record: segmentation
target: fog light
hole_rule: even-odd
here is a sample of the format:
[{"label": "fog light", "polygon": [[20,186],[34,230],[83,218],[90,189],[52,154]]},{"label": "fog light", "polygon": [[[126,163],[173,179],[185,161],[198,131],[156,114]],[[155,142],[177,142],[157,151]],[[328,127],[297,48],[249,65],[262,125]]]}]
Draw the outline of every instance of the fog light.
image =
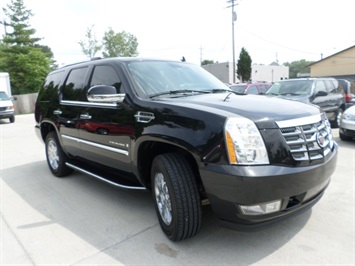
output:
[{"label": "fog light", "polygon": [[264,203],[263,203],[256,205],[247,206],[243,205],[239,205],[241,209],[243,214],[248,215],[259,215],[271,213],[279,211],[281,207],[281,200],[276,201]]}]

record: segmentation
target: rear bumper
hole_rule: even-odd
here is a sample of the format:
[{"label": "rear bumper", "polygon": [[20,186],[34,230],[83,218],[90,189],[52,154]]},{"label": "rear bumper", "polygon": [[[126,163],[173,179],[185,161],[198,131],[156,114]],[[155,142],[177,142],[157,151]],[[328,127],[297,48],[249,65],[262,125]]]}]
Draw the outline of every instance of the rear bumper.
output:
[{"label": "rear bumper", "polygon": [[40,125],[35,125],[35,130],[36,136],[37,136],[39,140],[43,141],[43,138],[42,138]]},{"label": "rear bumper", "polygon": [[[277,221],[308,209],[314,205],[322,196],[330,181],[331,176],[335,170],[337,158],[337,145],[335,145],[333,151],[325,158],[323,163],[317,165],[302,167],[289,167],[268,165],[264,166],[230,166],[212,165],[200,170],[204,186],[210,202],[215,213],[224,225],[238,229],[258,227],[262,225]],[[280,200],[281,204],[280,210],[272,213],[256,215],[244,215],[240,206],[250,206]]]}]

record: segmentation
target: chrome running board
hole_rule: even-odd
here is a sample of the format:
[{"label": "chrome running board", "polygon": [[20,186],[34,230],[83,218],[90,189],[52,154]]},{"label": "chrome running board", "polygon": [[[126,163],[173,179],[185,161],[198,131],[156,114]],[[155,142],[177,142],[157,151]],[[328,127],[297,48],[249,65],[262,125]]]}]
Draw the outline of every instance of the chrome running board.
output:
[{"label": "chrome running board", "polygon": [[71,168],[80,172],[91,176],[95,178],[105,182],[109,184],[123,189],[138,190],[146,190],[146,188],[144,187],[139,187],[122,185],[109,180],[103,177],[93,173],[84,169],[67,162],[66,161],[66,165]]}]

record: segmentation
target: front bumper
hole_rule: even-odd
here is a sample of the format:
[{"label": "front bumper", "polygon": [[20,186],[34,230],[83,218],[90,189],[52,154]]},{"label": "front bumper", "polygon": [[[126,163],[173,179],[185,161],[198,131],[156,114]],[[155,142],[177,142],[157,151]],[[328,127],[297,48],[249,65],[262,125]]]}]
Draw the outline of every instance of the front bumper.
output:
[{"label": "front bumper", "polygon": [[348,120],[344,119],[340,121],[339,132],[343,134],[344,135],[351,137],[355,137],[355,121],[353,120]]},{"label": "front bumper", "polygon": [[[254,166],[208,165],[199,171],[210,203],[215,213],[224,225],[238,229],[251,228],[266,224],[288,217],[292,214],[299,213],[311,207],[320,199],[329,183],[331,176],[335,170],[337,158],[337,145],[335,144],[332,152],[325,157],[323,163],[317,165],[298,167],[290,167],[270,165]],[[274,201],[281,200],[281,210],[272,213],[256,215],[246,215],[242,213],[240,205],[255,205]]]},{"label": "front bumper", "polygon": [[0,119],[10,118],[14,116],[14,110],[8,110],[4,111],[0,111]]}]

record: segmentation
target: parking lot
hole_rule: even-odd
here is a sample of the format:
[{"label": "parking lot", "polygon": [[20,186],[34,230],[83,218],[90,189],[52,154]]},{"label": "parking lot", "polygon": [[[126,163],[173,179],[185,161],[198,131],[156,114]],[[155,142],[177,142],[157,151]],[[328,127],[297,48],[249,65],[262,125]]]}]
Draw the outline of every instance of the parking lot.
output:
[{"label": "parking lot", "polygon": [[0,166],[1,170],[0,191],[0,209],[1,215],[0,240],[0,265],[159,265],[327,265],[355,265],[355,141],[345,143],[339,139],[337,129],[333,130],[335,140],[339,145],[339,154],[336,172],[323,198],[310,210],[300,215],[255,232],[240,232],[220,227],[209,205],[203,207],[203,222],[201,230],[196,237],[175,244],[167,239],[160,228],[149,192],[120,190],[85,175],[76,172],[71,176],[64,178],[54,178],[49,170],[45,159],[44,146],[35,135],[33,114],[16,116],[16,122],[11,124],[6,120],[0,120]]}]

